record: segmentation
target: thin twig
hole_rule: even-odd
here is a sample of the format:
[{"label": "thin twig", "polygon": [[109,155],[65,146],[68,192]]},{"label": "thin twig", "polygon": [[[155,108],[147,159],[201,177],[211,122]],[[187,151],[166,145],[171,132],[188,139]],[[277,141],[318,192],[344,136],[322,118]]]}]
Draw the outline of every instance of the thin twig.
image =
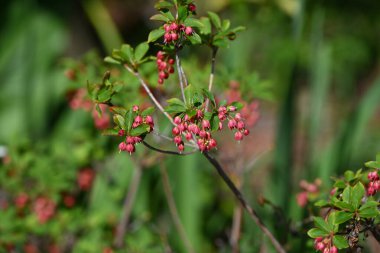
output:
[{"label": "thin twig", "polygon": [[164,109],[160,103],[155,97],[144,80],[141,76],[139,72],[137,71],[132,70],[129,66],[125,64],[124,67],[131,73],[136,76],[147,93],[156,106],[169,120],[173,125],[174,123],[174,122],[172,118]]},{"label": "thin twig", "polygon": [[[215,68],[215,61],[218,48],[217,47],[213,47],[212,50],[211,67],[211,69],[209,79],[208,91],[212,92],[213,80],[214,82]],[[207,99],[206,101],[206,105],[205,107],[207,112],[209,104],[209,99]]]},{"label": "thin twig", "polygon": [[220,164],[212,157],[206,152],[202,153],[207,159],[216,169],[218,173],[222,178],[230,189],[234,194],[241,204],[243,208],[247,211],[250,216],[259,227],[262,231],[269,239],[275,248],[278,253],[286,253],[285,249],[282,246],[276,239],[259,217],[255,210],[249,205],[241,193],[232,181],[224,171]]},{"label": "thin twig", "polygon": [[150,149],[161,153],[175,155],[184,156],[188,155],[193,154],[196,152],[198,151],[196,150],[189,152],[182,152],[182,153],[175,151],[162,150],[158,148],[154,147],[147,143],[148,142],[142,141],[143,145],[144,145]]},{"label": "thin twig", "polygon": [[178,213],[170,184],[169,178],[166,170],[164,167],[163,163],[161,163],[160,169],[164,190],[165,194],[168,204],[170,213],[174,223],[175,227],[178,232],[181,239],[184,243],[184,245],[188,253],[194,253],[194,250],[187,236],[184,228],[182,224]]},{"label": "thin twig", "polygon": [[186,102],[186,100],[184,92],[184,77],[182,73],[181,62],[180,64],[180,59],[177,52],[176,51],[175,57],[176,55],[176,61],[177,69],[180,85],[181,92],[182,96],[184,102]]},{"label": "thin twig", "polygon": [[121,219],[118,225],[116,230],[116,234],[114,242],[115,247],[120,248],[123,246],[124,237],[127,231],[127,227],[132,209],[138,189],[140,184],[142,173],[142,169],[139,164],[135,163],[135,172],[130,184],[129,188],[124,201],[123,210],[123,214]]}]

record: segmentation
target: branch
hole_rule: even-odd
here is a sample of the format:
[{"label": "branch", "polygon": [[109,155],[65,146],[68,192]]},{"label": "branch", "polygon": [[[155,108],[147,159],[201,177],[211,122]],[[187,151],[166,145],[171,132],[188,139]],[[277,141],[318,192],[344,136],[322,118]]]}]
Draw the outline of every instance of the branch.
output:
[{"label": "branch", "polygon": [[177,52],[176,51],[175,57],[176,55],[176,61],[177,69],[180,85],[181,92],[182,96],[184,102],[186,102],[186,100],[184,92],[184,80],[185,82],[184,78],[183,71],[181,66],[180,59]]},{"label": "branch", "polygon": [[[211,92],[213,84],[215,72],[215,64],[216,56],[218,48],[217,47],[213,47],[212,50],[211,67],[211,69],[209,79],[209,83],[208,90]],[[209,104],[209,99],[207,99],[206,102],[206,111],[207,111]]]},{"label": "branch", "polygon": [[185,248],[186,248],[188,253],[194,253],[194,250],[187,236],[183,226],[180,219],[175,203],[167,172],[164,167],[163,163],[161,163],[160,170],[165,194],[168,204],[170,213],[172,217],[175,227],[178,232],[181,239],[184,243]]},{"label": "branch", "polygon": [[190,152],[181,153],[176,151],[161,150],[161,149],[154,147],[147,143],[148,142],[142,141],[143,145],[144,145],[150,149],[161,153],[174,155],[183,156],[189,155],[194,153],[198,151],[197,150]]},{"label": "branch", "polygon": [[124,237],[127,231],[127,226],[134,202],[140,183],[142,173],[142,169],[139,164],[135,164],[135,173],[132,179],[127,193],[124,202],[124,206],[123,208],[124,212],[122,217],[120,221],[117,226],[115,239],[114,242],[115,247],[120,248],[123,246]]},{"label": "branch", "polygon": [[131,73],[136,76],[147,93],[153,102],[156,106],[169,120],[173,125],[174,123],[174,122],[172,118],[164,109],[160,103],[155,97],[151,91],[148,86],[143,79],[138,71],[133,70],[128,66],[125,63],[124,67]]},{"label": "branch", "polygon": [[202,153],[207,159],[216,169],[219,174],[225,182],[230,189],[234,194],[241,204],[243,208],[247,211],[250,216],[259,227],[262,231],[269,239],[275,248],[278,253],[286,253],[285,249],[282,246],[276,239],[259,217],[255,210],[249,205],[245,199],[242,194],[234,184],[232,181],[224,171],[220,164],[212,157],[206,152]]}]

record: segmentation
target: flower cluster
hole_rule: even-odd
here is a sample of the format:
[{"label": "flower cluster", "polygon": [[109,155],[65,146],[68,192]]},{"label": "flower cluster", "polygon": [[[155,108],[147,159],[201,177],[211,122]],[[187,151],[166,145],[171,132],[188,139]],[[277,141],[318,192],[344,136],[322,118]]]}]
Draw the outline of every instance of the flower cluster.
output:
[{"label": "flower cluster", "polygon": [[[117,135],[125,137],[125,141],[121,142],[119,145],[119,150],[121,151],[125,151],[131,153],[135,152],[135,145],[141,142],[142,142],[143,138],[142,136],[133,136],[127,133],[127,131],[120,129]],[[145,116],[143,116],[139,114],[133,119],[132,129],[136,129],[138,127],[143,124],[145,124],[150,127],[148,132],[154,131],[153,130],[154,126],[153,117],[149,115]],[[138,113],[139,109],[139,107],[134,105],[133,110],[134,112]]]},{"label": "flower cluster", "polygon": [[314,248],[318,251],[325,253],[337,253],[338,251],[337,247],[332,244],[332,240],[331,237],[324,237],[326,238],[321,237],[317,237],[314,242]]},{"label": "flower cluster", "polygon": [[159,84],[163,84],[164,80],[168,78],[170,74],[174,73],[174,69],[173,65],[175,62],[176,61],[164,52],[159,50],[156,56],[157,59],[156,62],[158,70],[158,82]]},{"label": "flower cluster", "polygon": [[174,43],[178,41],[181,37],[191,36],[193,33],[193,28],[190,26],[186,26],[182,24],[178,24],[175,22],[171,22],[173,23],[168,23],[163,26],[165,31],[164,38],[164,43],[169,43],[173,42]]},{"label": "flower cluster", "polygon": [[380,191],[380,182],[379,177],[377,171],[373,171],[368,173],[368,178],[370,181],[367,188],[367,194],[370,196],[374,195],[379,189]]},{"label": "flower cluster", "polygon": [[[174,137],[173,140],[177,147],[181,153],[184,149],[184,143],[183,139],[183,135],[187,141],[196,140],[198,147],[201,152],[208,151],[212,149],[217,147],[217,143],[211,134],[212,129],[211,124],[209,120],[205,118],[205,114],[204,110],[198,109],[193,116],[186,114],[181,117],[177,115],[174,119],[175,125],[172,130],[172,133]],[[228,126],[231,130],[235,130],[235,140],[240,141],[244,138],[242,137],[249,134],[249,130],[245,128],[245,125],[241,116],[240,113],[236,113],[236,107],[232,106],[224,107],[226,106],[222,106],[218,108],[218,117],[220,121],[218,123],[217,130],[222,130],[223,126],[222,122],[228,119]]]}]

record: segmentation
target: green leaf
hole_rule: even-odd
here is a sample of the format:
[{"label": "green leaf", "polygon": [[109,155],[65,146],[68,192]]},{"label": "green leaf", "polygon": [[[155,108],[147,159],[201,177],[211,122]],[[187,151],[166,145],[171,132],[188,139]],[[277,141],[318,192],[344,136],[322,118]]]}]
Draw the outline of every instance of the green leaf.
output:
[{"label": "green leaf", "polygon": [[177,98],[173,98],[168,100],[167,101],[168,105],[165,109],[166,112],[171,113],[177,113],[184,112],[186,111],[186,107],[183,101],[182,101]]},{"label": "green leaf", "polygon": [[353,205],[349,203],[342,201],[337,201],[333,202],[333,205],[338,208],[343,210],[347,210],[352,212],[356,210],[355,209]]},{"label": "green leaf", "polygon": [[364,205],[360,207],[359,212],[359,216],[362,218],[374,218],[380,214],[378,207],[379,203],[376,201],[369,201],[364,204]]},{"label": "green leaf", "polygon": [[217,115],[213,115],[210,121],[211,130],[213,131],[217,131],[219,127],[219,123],[220,121]]},{"label": "green leaf", "polygon": [[200,29],[201,29],[205,26],[204,25],[200,20],[193,18],[189,17],[191,18],[187,18],[184,22],[184,24],[185,26],[196,27]]},{"label": "green leaf", "polygon": [[188,17],[188,10],[187,6],[180,6],[178,9],[178,20],[183,21]]},{"label": "green leaf", "polygon": [[352,205],[357,209],[361,204],[362,199],[365,193],[365,189],[364,185],[360,182],[359,182],[353,187],[352,192]]},{"label": "green leaf", "polygon": [[368,161],[370,162],[366,162],[365,165],[367,167],[375,169],[380,168],[380,162],[376,161]]},{"label": "green leaf", "polygon": [[114,92],[110,89],[105,89],[105,88],[100,90],[97,97],[97,101],[102,103],[106,102],[110,100],[113,93]]},{"label": "green leaf", "polygon": [[169,20],[170,21],[175,21],[175,19],[170,11],[166,11],[168,12],[161,12],[162,15],[166,16]]},{"label": "green leaf", "polygon": [[102,111],[98,103],[96,103],[95,108],[98,113],[98,116],[101,117],[102,115]]},{"label": "green leaf", "polygon": [[201,38],[198,34],[194,32],[192,35],[188,36],[188,38],[191,43],[191,44],[196,45],[196,44],[200,44],[202,43],[202,39]]},{"label": "green leaf", "polygon": [[353,172],[349,170],[344,173],[345,180],[349,182],[350,181],[354,179],[355,177],[355,176],[354,172]]},{"label": "green leaf", "polygon": [[189,105],[191,105],[193,101],[193,98],[196,92],[197,92],[195,87],[193,85],[189,84],[184,90],[185,100],[186,98],[186,103]]},{"label": "green leaf", "polygon": [[347,241],[344,236],[339,235],[335,235],[333,238],[333,244],[339,249],[343,249],[349,247],[349,245]]},{"label": "green leaf", "polygon": [[109,136],[118,136],[118,130],[116,129],[107,129],[102,131],[102,135]]},{"label": "green leaf", "polygon": [[127,132],[130,132],[131,129],[133,124],[134,118],[134,113],[132,109],[133,108],[129,109],[126,113],[125,118],[124,130],[127,130]]},{"label": "green leaf", "polygon": [[230,27],[230,21],[228,20],[223,20],[222,25],[222,31],[227,31]]},{"label": "green leaf", "polygon": [[149,43],[154,42],[164,35],[165,34],[165,30],[161,27],[160,28],[153,30],[149,33],[148,40],[147,42]]},{"label": "green leaf", "polygon": [[155,109],[154,107],[149,107],[145,109],[141,114],[142,116],[146,116],[150,115],[154,113]]},{"label": "green leaf", "polygon": [[237,110],[241,110],[243,108],[243,104],[239,102],[233,102],[229,105],[236,107]]},{"label": "green leaf", "polygon": [[325,231],[318,228],[314,228],[310,229],[307,233],[309,237],[314,238],[320,237],[324,237],[328,235],[329,235],[329,233]]},{"label": "green leaf", "polygon": [[221,27],[221,22],[220,18],[216,13],[212,12],[209,11],[208,14],[209,17],[214,26],[218,29],[222,28]]},{"label": "green leaf", "polygon": [[214,96],[210,91],[206,89],[202,89],[203,95],[208,98],[214,107],[216,106],[216,104]]},{"label": "green leaf", "polygon": [[323,218],[319,217],[314,217],[314,222],[316,227],[322,229],[324,231],[329,233],[332,229],[332,228]]},{"label": "green leaf", "polygon": [[104,60],[106,63],[117,64],[121,64],[121,62],[109,56],[108,56],[104,58]]},{"label": "green leaf", "polygon": [[139,62],[146,54],[148,52],[149,48],[149,44],[145,42],[144,42],[140,44],[136,47],[134,57],[135,55],[135,60]]},{"label": "green leaf", "polygon": [[335,217],[336,215],[335,220],[335,224],[333,225],[338,225],[343,223],[351,219],[352,219],[354,214],[352,212],[338,211],[337,210]]},{"label": "green leaf", "polygon": [[330,206],[330,203],[328,201],[324,200],[320,200],[318,201],[314,204],[314,205],[318,207],[323,207]]},{"label": "green leaf", "polygon": [[339,226],[340,225],[336,224],[336,212],[332,212],[330,213],[329,214],[329,215],[327,219],[327,223],[328,223],[331,229],[330,228],[330,232],[334,232],[338,231]]},{"label": "green leaf", "polygon": [[138,126],[137,127],[130,130],[129,134],[132,136],[139,136],[148,132],[149,132],[150,128],[150,126],[146,124],[142,124]]},{"label": "green leaf", "polygon": [[149,18],[152,20],[158,21],[169,22],[170,20],[168,17],[162,14],[156,14],[151,17]]},{"label": "green leaf", "polygon": [[113,119],[117,126],[121,129],[126,130],[125,125],[125,120],[121,115],[117,114],[116,113],[113,117]]},{"label": "green leaf", "polygon": [[134,57],[133,48],[128,44],[123,44],[121,47],[121,54],[124,59],[128,61],[126,62],[132,63],[134,62],[133,55]]},{"label": "green leaf", "polygon": [[173,5],[171,2],[165,1],[160,1],[156,3],[154,7],[159,10],[162,9],[168,9],[174,6]]},{"label": "green leaf", "polygon": [[208,35],[211,34],[211,24],[210,19],[206,17],[202,17],[200,20],[200,21],[203,25],[204,26],[200,27],[199,28],[200,33],[204,35]]},{"label": "green leaf", "polygon": [[247,29],[243,26],[239,26],[237,27],[236,27],[232,29],[231,28],[231,32],[235,33],[246,30]]},{"label": "green leaf", "polygon": [[185,107],[185,105],[183,101],[177,98],[172,98],[168,100],[167,99],[167,103],[171,105],[179,105]]},{"label": "green leaf", "polygon": [[215,47],[228,48],[229,46],[229,44],[227,40],[222,38],[217,39],[213,40],[212,45],[217,46]]},{"label": "green leaf", "polygon": [[111,108],[110,106],[110,110],[115,113],[117,114],[124,115],[126,115],[124,114],[128,111],[126,109],[122,107],[112,106]]},{"label": "green leaf", "polygon": [[346,183],[342,180],[336,180],[335,184],[334,182],[334,187],[336,187],[340,189],[344,189],[346,187]]}]

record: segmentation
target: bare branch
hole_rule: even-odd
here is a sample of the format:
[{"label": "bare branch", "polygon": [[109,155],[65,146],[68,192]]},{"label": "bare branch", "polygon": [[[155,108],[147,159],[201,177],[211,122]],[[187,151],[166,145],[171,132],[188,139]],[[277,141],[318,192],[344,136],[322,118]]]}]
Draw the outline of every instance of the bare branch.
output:
[{"label": "bare branch", "polygon": [[185,83],[183,72],[180,61],[180,59],[177,52],[176,51],[175,57],[176,55],[176,61],[177,69],[180,85],[181,92],[182,96],[184,102],[186,102],[185,94],[184,93],[184,84],[185,86],[184,81]]},{"label": "bare branch", "polygon": [[[208,89],[211,93],[213,84],[215,72],[215,63],[217,51],[218,49],[215,47],[213,47],[212,50],[211,65],[211,69],[209,79],[209,81]],[[206,102],[206,111],[207,111],[209,104],[209,99],[207,99]]]},{"label": "bare branch", "polygon": [[250,216],[259,227],[262,231],[269,239],[275,248],[278,253],[286,253],[285,249],[282,246],[273,235],[265,225],[259,217],[255,210],[249,205],[241,193],[232,181],[224,171],[220,164],[212,157],[206,152],[202,153],[208,160],[216,169],[219,174],[233,193],[239,201],[244,209],[248,212]]},{"label": "bare branch", "polygon": [[184,156],[188,155],[193,154],[196,152],[198,151],[196,150],[189,152],[184,152],[182,153],[175,151],[162,150],[158,148],[154,147],[147,143],[148,142],[143,141],[142,143],[147,147],[150,149],[161,153],[175,155]]},{"label": "bare branch", "polygon": [[141,76],[139,72],[137,71],[132,70],[129,66],[125,64],[124,67],[131,73],[136,76],[147,93],[153,102],[160,111],[168,118],[170,122],[174,125],[174,122],[171,116],[165,111],[163,107],[160,103],[155,97],[144,80]]}]

